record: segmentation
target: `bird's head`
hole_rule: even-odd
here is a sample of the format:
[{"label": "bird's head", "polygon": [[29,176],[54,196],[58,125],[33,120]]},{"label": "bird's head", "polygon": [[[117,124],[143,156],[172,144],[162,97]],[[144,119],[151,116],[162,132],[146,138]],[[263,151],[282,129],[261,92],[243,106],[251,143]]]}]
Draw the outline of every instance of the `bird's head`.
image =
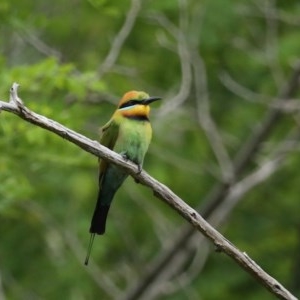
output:
[{"label": "bird's head", "polygon": [[125,117],[143,117],[148,118],[150,110],[149,104],[153,102],[162,99],[159,97],[150,97],[147,93],[140,91],[131,91],[126,93],[125,93],[121,100],[120,101],[118,107],[118,111]]}]

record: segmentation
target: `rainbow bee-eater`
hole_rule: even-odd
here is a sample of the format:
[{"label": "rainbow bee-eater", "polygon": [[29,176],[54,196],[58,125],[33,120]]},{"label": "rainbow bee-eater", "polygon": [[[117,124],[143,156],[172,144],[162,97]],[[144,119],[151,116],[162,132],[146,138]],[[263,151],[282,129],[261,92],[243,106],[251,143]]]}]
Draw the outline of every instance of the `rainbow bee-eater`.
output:
[{"label": "rainbow bee-eater", "polygon": [[[125,94],[120,101],[116,110],[110,120],[102,128],[102,135],[100,141],[101,144],[109,148],[122,155],[124,159],[134,162],[138,167],[138,172],[141,172],[144,158],[149,146],[152,136],[152,130],[149,119],[149,115],[150,109],[149,104],[162,98],[158,97],[150,97],[147,93],[140,91],[130,91]],[[85,264],[87,265],[95,234],[101,235],[105,233],[106,220],[109,209],[115,194],[128,175],[128,174],[118,167],[102,159],[99,159],[99,189],[97,201],[90,227],[91,239]]]}]

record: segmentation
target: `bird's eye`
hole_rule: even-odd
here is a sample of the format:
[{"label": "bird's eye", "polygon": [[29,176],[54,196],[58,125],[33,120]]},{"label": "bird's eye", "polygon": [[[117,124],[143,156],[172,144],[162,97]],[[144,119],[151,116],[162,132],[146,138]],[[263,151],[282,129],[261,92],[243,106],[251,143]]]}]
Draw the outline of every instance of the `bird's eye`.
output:
[{"label": "bird's eye", "polygon": [[127,107],[133,106],[140,103],[141,101],[133,99],[131,100],[130,100],[122,104],[119,108],[120,109]]},{"label": "bird's eye", "polygon": [[131,100],[128,102],[128,106],[132,106],[138,103],[137,102],[136,100]]}]

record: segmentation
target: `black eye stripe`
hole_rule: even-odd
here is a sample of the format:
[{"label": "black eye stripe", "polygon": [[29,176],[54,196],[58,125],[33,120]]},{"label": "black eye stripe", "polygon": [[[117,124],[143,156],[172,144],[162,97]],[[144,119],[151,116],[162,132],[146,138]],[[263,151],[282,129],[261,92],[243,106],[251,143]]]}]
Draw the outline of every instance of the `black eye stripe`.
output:
[{"label": "black eye stripe", "polygon": [[133,99],[128,101],[127,102],[122,104],[119,108],[119,109],[127,107],[136,105],[137,104],[142,104],[142,101],[141,100],[137,100]]}]

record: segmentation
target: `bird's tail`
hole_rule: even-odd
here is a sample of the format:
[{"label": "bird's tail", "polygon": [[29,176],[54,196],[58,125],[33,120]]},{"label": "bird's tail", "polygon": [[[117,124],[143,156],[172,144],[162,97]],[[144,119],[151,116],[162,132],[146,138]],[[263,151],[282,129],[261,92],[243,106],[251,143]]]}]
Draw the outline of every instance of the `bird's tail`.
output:
[{"label": "bird's tail", "polygon": [[105,233],[106,221],[110,205],[102,204],[100,200],[102,196],[100,190],[99,192],[97,202],[91,223],[90,230],[91,235],[89,244],[87,254],[85,261],[85,265],[88,265],[89,259],[91,252],[95,236],[97,234],[101,235]]},{"label": "bird's tail", "polygon": [[110,205],[104,204],[102,204],[100,200],[101,194],[101,190],[98,195],[98,199],[97,202],[92,219],[90,229],[90,233],[95,233],[101,235],[105,233],[106,223],[107,216],[109,211]]},{"label": "bird's tail", "polygon": [[[125,173],[121,172],[117,169],[109,168],[106,175],[101,183],[100,189],[99,190],[98,197],[96,205],[92,219],[90,229],[91,236],[87,256],[85,262],[87,266],[89,259],[94,239],[95,235],[97,234],[101,235],[105,233],[106,221],[110,206],[110,205],[117,190],[123,182],[128,175]],[[115,180],[110,181],[109,178],[113,178]]]}]

